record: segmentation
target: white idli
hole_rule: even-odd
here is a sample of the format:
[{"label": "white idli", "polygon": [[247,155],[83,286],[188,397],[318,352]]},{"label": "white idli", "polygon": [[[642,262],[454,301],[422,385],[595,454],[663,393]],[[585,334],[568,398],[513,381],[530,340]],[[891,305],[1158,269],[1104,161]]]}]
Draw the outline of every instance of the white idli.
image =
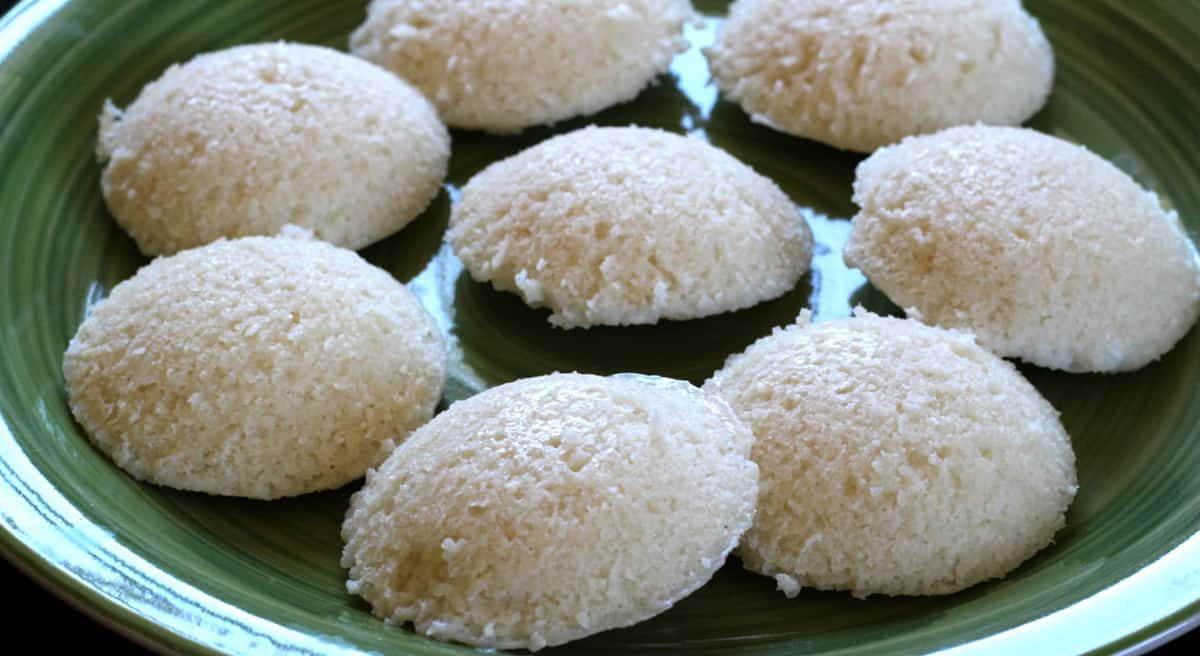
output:
[{"label": "white idli", "polygon": [[1037,21],[1015,0],[737,0],[714,45],[707,53],[714,77],[724,95],[739,103],[754,120],[779,130],[849,150],[867,152],[905,137],[965,123],[1020,124],[1045,104],[1054,76],[1053,52]]},{"label": "white idli", "polygon": [[860,268],[870,281],[913,317],[932,324],[970,329],[984,346],[1005,357],[1017,357],[1040,366],[1071,371],[1111,372],[1137,369],[1171,349],[1200,315],[1200,273],[1193,248],[1174,213],[1115,166],[1080,146],[1027,129],[973,126],[910,139],[875,153],[858,167],[853,200],[861,207],[843,254],[848,265]]},{"label": "white idli", "polygon": [[440,397],[446,371],[446,348],[433,322],[406,287],[353,253],[312,239],[253,237],[220,242],[157,259],[117,286],[91,311],[68,346],[62,363],[71,410],[96,446],[136,478],[171,487],[217,494],[269,499],[342,486],[381,462],[396,444],[430,418]]},{"label": "white idli", "polygon": [[366,22],[351,35],[351,49],[356,54],[389,69],[424,91],[449,126],[503,133],[592,113],[635,96],[657,76],[667,71],[673,56],[686,48],[681,27],[694,16],[689,0],[625,0],[619,3],[590,0],[482,0],[467,3],[456,0],[374,0],[368,5]]},{"label": "white idli", "polygon": [[349,568],[348,590],[367,599],[376,615],[393,624],[412,623],[420,634],[487,648],[535,650],[638,622],[662,612],[709,580],[753,519],[758,470],[748,458],[753,437],[723,402],[683,382],[639,376],[602,377],[574,374],[556,374],[505,384],[455,404],[418,430],[369,476],[363,489],[353,497],[343,529],[343,565]]},{"label": "white idli", "polygon": [[448,238],[473,278],[520,295],[528,305],[551,309],[550,323],[565,328],[604,325],[652,324],[661,319],[689,319],[747,307],[788,292],[808,268],[812,253],[812,232],[786,195],[775,184],[726,153],[700,140],[653,129],[591,127],[552,138],[483,170],[463,187],[460,201],[452,210]]},{"label": "white idli", "polygon": [[976,345],[968,334],[929,327],[917,322],[861,313],[854,318],[811,325],[802,322],[760,340],[728,362],[704,387],[726,399],[755,435],[753,457],[761,472],[759,504],[753,527],[744,536],[738,552],[747,568],[775,578],[781,590],[793,597],[801,587],[848,590],[856,596],[947,594],[1007,573],[1051,542],[1076,491],[1073,449],[1055,411],[1010,364]]},{"label": "white idli", "polygon": [[276,234],[286,223],[308,228],[320,239],[356,250],[395,232],[421,213],[438,192],[449,159],[449,136],[432,106],[416,91],[390,73],[359,59],[324,47],[279,43],[241,46],[199,56],[182,65],[172,66],[123,111],[108,102],[101,116],[97,156],[103,164],[102,191],[110,211],[146,255],[168,254],[225,237]]}]

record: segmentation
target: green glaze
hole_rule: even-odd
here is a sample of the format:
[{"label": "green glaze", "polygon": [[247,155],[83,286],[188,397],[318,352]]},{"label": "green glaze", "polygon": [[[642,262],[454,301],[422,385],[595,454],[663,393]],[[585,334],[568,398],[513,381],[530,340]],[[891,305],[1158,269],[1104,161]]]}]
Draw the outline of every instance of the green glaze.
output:
[{"label": "green glaze", "polygon": [[[345,47],[347,33],[364,17],[363,2],[322,0],[188,2],[54,0],[20,5],[0,22],[0,535],[0,550],[23,569],[122,631],[161,648],[187,652],[229,651],[447,653],[463,651],[378,622],[341,584],[339,524],[352,488],[269,504],[180,493],[134,482],[91,447],[65,407],[60,356],[87,308],[145,262],[103,208],[93,154],[97,112],[106,96],[124,105],[168,64],[207,50],[258,40],[287,39]],[[859,157],[753,126],[736,106],[717,101],[696,49],[676,61],[673,74],[635,100],[595,116],[503,138],[456,131],[447,189],[419,221],[363,254],[411,285],[451,338],[453,350],[448,402],[509,379],[555,370],[646,371],[701,381],[730,354],[810,306],[819,320],[847,315],[852,304],[895,310],[837,255],[853,214],[849,186]],[[1200,613],[1200,339],[1194,331],[1163,360],[1141,371],[1119,376],[1068,375],[1030,368],[1023,370],[1062,413],[1078,454],[1080,492],[1058,541],[1007,578],[948,597],[854,600],[846,594],[806,592],[791,601],[732,561],[705,587],[664,615],[630,629],[608,632],[565,647],[563,652],[788,653],[920,652],[955,647],[992,653],[1122,651],[1149,641]],[[479,168],[545,137],[590,123],[651,125],[700,134],[775,179],[803,209],[819,243],[813,272],[783,298],[734,314],[649,327],[560,332],[517,299],[470,280],[441,241],[453,193]],[[1115,162],[1178,209],[1193,236],[1200,230],[1200,154],[1195,114],[1200,105],[1200,7],[1186,2],[1029,1],[1057,49],[1058,75],[1049,106],[1030,122],[1038,129],[1084,143]],[[711,37],[714,21],[690,35],[695,43]],[[724,12],[723,3],[697,3],[712,16]]]}]

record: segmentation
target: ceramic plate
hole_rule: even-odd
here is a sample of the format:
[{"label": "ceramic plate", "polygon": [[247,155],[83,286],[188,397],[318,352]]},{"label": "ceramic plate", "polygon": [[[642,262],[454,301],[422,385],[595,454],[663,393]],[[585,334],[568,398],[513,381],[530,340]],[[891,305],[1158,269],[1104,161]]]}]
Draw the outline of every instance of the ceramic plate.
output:
[{"label": "ceramic plate", "polygon": [[[0,546],[7,558],[103,620],[160,648],[186,652],[223,651],[449,653],[461,650],[376,621],[362,602],[344,592],[338,526],[353,487],[270,504],[186,494],[134,482],[91,447],[68,413],[60,370],[61,354],[88,307],[146,262],[104,209],[93,152],[97,114],[106,96],[123,105],[169,64],[201,52],[253,41],[286,39],[345,48],[349,31],[364,18],[364,0],[236,0],[192,2],[50,0],[21,4],[0,22]],[[736,107],[718,98],[697,47],[677,58],[670,74],[634,101],[587,118],[504,138],[455,131],[451,169],[444,191],[420,220],[363,254],[413,287],[453,342],[448,402],[507,380],[557,370],[653,372],[701,381],[727,357],[810,306],[818,321],[847,315],[853,304],[894,312],[838,255],[854,212],[849,189],[858,157],[756,126]],[[563,652],[811,653],[918,652],[956,648],[1008,654],[1128,651],[1181,630],[1200,607],[1200,338],[1195,330],[1161,361],[1133,374],[1073,375],[1022,369],[1061,412],[1078,454],[1079,495],[1055,544],[1006,578],[947,597],[851,599],[850,595],[807,591],[787,601],[769,579],[748,574],[734,558],[705,587],[652,621],[567,645]],[[813,271],[790,294],[751,309],[708,319],[635,328],[559,331],[515,297],[471,281],[441,240],[456,189],[482,166],[555,134],[590,123],[622,125],[632,122],[700,135],[775,179],[793,198],[818,237]],[[1193,235],[1200,231],[1200,7],[1186,2],[1030,2],[1055,47],[1058,70],[1053,96],[1031,126],[1082,143],[1110,159],[1178,210]],[[687,34],[694,47],[709,43],[725,6],[699,2],[709,21]]]}]

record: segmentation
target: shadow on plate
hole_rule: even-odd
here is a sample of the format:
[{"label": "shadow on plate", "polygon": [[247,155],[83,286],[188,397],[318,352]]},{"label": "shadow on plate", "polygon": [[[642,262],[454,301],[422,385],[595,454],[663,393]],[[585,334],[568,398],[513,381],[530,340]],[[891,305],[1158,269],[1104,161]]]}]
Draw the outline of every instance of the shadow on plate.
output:
[{"label": "shadow on plate", "polygon": [[513,155],[551,137],[593,125],[602,126],[628,126],[632,124],[680,132],[686,117],[694,121],[699,109],[676,86],[670,75],[661,75],[635,98],[590,115],[568,119],[548,126],[533,126],[516,134],[498,135],[472,130],[452,130],[452,157],[446,181],[460,187],[487,165]]},{"label": "shadow on plate", "polygon": [[448,223],[451,205],[448,191],[444,187],[423,213],[396,233],[360,251],[360,255],[373,264],[389,272],[400,282],[407,283],[425,269],[440,249]]},{"label": "shadow on plate", "polygon": [[731,355],[741,351],[775,327],[790,324],[807,305],[811,292],[810,276],[805,275],[793,289],[780,297],[743,310],[686,321],[661,321],[653,326],[598,327],[566,330],[554,327],[546,321],[550,311],[530,309],[516,294],[497,292],[489,284],[475,282],[464,270],[456,282],[455,302],[456,332],[467,362],[489,385],[557,371],[577,371],[600,374],[632,372],[662,375],[701,383]]}]

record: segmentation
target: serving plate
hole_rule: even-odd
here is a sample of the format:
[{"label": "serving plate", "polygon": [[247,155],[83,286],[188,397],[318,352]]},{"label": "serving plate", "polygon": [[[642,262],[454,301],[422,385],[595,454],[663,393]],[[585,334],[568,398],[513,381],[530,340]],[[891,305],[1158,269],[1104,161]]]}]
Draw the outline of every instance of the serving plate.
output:
[{"label": "serving plate", "polygon": [[[345,47],[347,34],[364,17],[364,1],[300,0],[189,2],[47,0],[20,4],[0,21],[0,481],[0,551],[22,569],[103,621],[158,648],[184,652],[396,653],[445,654],[463,651],[375,621],[364,603],[344,592],[338,526],[353,488],[267,503],[182,493],[135,482],[91,447],[67,410],[60,371],[62,351],[88,308],[145,261],[103,208],[94,153],[97,112],[106,96],[124,105],[168,64],[208,50],[249,42],[284,39]],[[589,117],[507,138],[455,131],[450,174],[444,191],[420,220],[362,254],[412,286],[452,341],[452,363],[446,403],[510,379],[558,370],[651,372],[701,381],[728,356],[810,306],[818,321],[847,315],[854,304],[893,314],[896,309],[839,260],[851,217],[850,186],[859,157],[755,126],[737,107],[717,98],[698,47],[710,41],[725,3],[698,2],[708,21],[687,33],[694,47],[675,61],[671,73],[635,100]],[[603,633],[559,649],[564,652],[827,653],[955,651],[1068,653],[1137,651],[1186,629],[1200,609],[1200,340],[1194,329],[1169,355],[1141,371],[1116,376],[1068,375],[1024,366],[1023,371],[1061,412],[1077,452],[1080,492],[1056,543],[1005,579],[942,598],[869,598],[810,591],[787,601],[769,579],[749,574],[732,558],[713,581],[670,611],[637,627]],[[471,281],[441,240],[456,189],[481,167],[551,135],[591,123],[652,125],[704,137],[776,180],[796,202],[818,237],[813,271],[790,294],[755,308],[702,320],[620,329],[557,331],[515,297]],[[1027,2],[1054,44],[1058,67],[1053,97],[1031,126],[1080,143],[1109,158],[1179,211],[1193,240],[1200,229],[1200,127],[1200,8],[1188,2]]]}]

